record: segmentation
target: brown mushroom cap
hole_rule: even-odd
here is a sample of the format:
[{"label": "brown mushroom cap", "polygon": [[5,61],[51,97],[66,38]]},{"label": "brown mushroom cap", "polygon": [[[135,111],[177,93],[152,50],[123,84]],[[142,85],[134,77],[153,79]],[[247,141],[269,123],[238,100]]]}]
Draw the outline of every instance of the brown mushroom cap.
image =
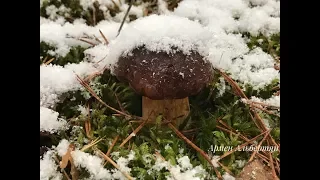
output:
[{"label": "brown mushroom cap", "polygon": [[114,70],[114,73],[120,81],[124,81],[129,82],[130,86],[140,95],[145,96],[153,100],[170,99],[181,99],[198,93],[205,87],[207,83],[211,81],[213,76],[213,69],[211,63],[206,60],[196,51],[191,51],[189,55],[184,54],[183,52],[174,48],[173,53],[161,52],[154,52],[146,49],[146,48],[142,46],[132,50],[127,56],[120,56],[117,65]]}]

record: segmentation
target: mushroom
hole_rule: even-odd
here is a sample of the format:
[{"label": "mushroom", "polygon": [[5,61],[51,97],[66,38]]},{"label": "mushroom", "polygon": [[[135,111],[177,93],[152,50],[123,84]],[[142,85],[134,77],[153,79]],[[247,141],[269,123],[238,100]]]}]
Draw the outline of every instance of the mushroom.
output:
[{"label": "mushroom", "polygon": [[108,54],[103,62],[109,64],[111,72],[114,75],[121,81],[128,82],[137,94],[142,95],[142,115],[144,119],[154,121],[159,114],[163,115],[164,119],[170,121],[179,126],[188,115],[190,111],[190,106],[188,97],[199,93],[213,77],[213,69],[212,65],[207,58],[209,57],[208,46],[214,36],[212,32],[198,22],[182,17],[176,16],[172,15],[152,15],[138,19],[132,22],[128,23],[118,36],[108,44]]},{"label": "mushroom", "polygon": [[213,76],[213,69],[211,63],[209,62],[194,49],[187,54],[175,47],[170,47],[172,51],[168,53],[167,51],[151,51],[143,45],[135,48],[127,55],[123,55],[119,57],[114,73],[119,80],[123,82],[128,82],[136,93],[142,96],[142,114],[143,118],[155,121],[156,117],[160,114],[166,119],[171,121],[178,127],[188,115],[190,111],[189,101],[188,96],[196,95],[205,87],[207,83],[211,81]]}]

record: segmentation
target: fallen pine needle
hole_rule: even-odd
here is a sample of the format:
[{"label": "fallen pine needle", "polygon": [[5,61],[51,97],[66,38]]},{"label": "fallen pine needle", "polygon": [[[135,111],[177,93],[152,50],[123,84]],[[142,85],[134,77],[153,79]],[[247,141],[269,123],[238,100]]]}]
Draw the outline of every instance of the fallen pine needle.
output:
[{"label": "fallen pine needle", "polygon": [[54,58],[52,58],[43,64],[47,65],[53,61],[54,60],[56,59]]},{"label": "fallen pine needle", "polygon": [[278,117],[280,117],[280,116],[274,113],[273,112],[259,106],[254,104],[249,105],[255,108],[259,109],[269,114],[274,115]]},{"label": "fallen pine needle", "polygon": [[221,156],[220,155],[220,159],[221,159],[231,154],[237,150],[238,149],[240,149],[246,146],[255,140],[262,135],[268,132],[269,131],[266,131],[262,133],[255,137],[251,139],[245,143],[241,145],[236,148],[235,148],[230,151],[228,151]]},{"label": "fallen pine needle", "polygon": [[95,35],[93,35],[96,41],[99,41],[97,42],[102,43],[102,41],[98,39]]},{"label": "fallen pine needle", "polygon": [[92,42],[88,40],[83,38],[79,38],[79,40],[87,43],[93,46],[96,46],[97,44]]},{"label": "fallen pine needle", "polygon": [[[221,130],[234,135],[239,135],[239,137],[243,140],[247,142],[250,141],[249,139],[239,133],[232,132],[231,130],[224,128],[218,125],[216,127]],[[262,151],[263,154],[262,154],[259,152],[257,152],[257,154],[261,159],[267,163],[269,163],[269,158],[264,155],[269,155],[265,153],[267,152]],[[253,142],[250,142],[250,144],[253,144]]]},{"label": "fallen pine needle", "polygon": [[[268,151],[270,160],[270,165],[272,170],[272,174],[275,180],[278,180],[279,179],[276,174],[274,164],[273,163],[273,159],[272,155],[270,151]],[[269,144],[267,141],[268,145],[269,147]]]},{"label": "fallen pine needle", "polygon": [[[225,73],[222,71],[218,69],[217,70],[225,79],[234,89],[238,95],[242,98],[246,98],[244,99],[249,100],[237,83]],[[263,121],[257,112],[253,109],[250,110],[254,113],[254,114],[256,118],[257,119],[260,126],[257,125],[258,128],[263,130],[265,133],[268,130],[265,125]],[[270,134],[269,134],[267,138],[271,140],[272,143],[278,147],[280,153],[280,150],[278,146],[278,145]]]},{"label": "fallen pine needle", "polygon": [[[270,129],[265,135],[263,138],[259,143],[257,147],[257,148],[259,151],[259,147],[260,148],[262,144],[265,140],[271,131]],[[258,151],[257,151],[254,151],[251,156],[249,160],[248,159],[248,163],[252,161],[254,158],[254,157]]]},{"label": "fallen pine needle", "polygon": [[88,90],[90,94],[94,97],[101,103],[105,106],[114,111],[118,113],[127,117],[131,118],[132,116],[118,110],[108,105],[99,98],[89,85],[76,74],[77,78],[77,79],[80,83],[83,86]]},{"label": "fallen pine needle", "polygon": [[108,43],[109,43],[107,39],[100,29],[99,30],[99,31],[101,35],[105,41],[106,46]]},{"label": "fallen pine needle", "polygon": [[[119,137],[119,135],[117,135],[113,141],[106,154],[105,155],[109,157],[110,154],[112,149],[115,145]],[[104,164],[105,166],[108,162],[108,161]]]},{"label": "fallen pine needle", "polygon": [[235,176],[228,168],[218,161],[217,162],[219,165],[220,166],[229,174],[233,176]]},{"label": "fallen pine needle", "polygon": [[205,158],[213,168],[218,178],[218,179],[222,179],[222,177],[220,173],[217,169],[213,164],[209,157],[203,150],[198,147],[193,143],[186,137],[177,129],[176,128],[172,123],[168,123],[168,126],[181,138],[185,141],[191,146]]},{"label": "fallen pine needle", "polygon": [[84,146],[82,146],[84,147],[80,150],[84,152],[86,150],[90,148],[98,143],[103,139],[101,138],[96,138],[96,139],[92,141],[88,144]]},{"label": "fallen pine needle", "polygon": [[119,165],[118,165],[110,158],[103,153],[100,149],[96,148],[93,149],[96,150],[98,154],[102,156],[103,158],[109,162],[116,168],[127,178],[130,180],[133,180],[133,178],[128,174],[120,169]]},{"label": "fallen pine needle", "polygon": [[[177,179],[172,171],[172,166],[169,162],[168,165],[169,166],[168,169],[171,174],[173,179],[177,180]],[[156,151],[155,153],[157,157],[161,159],[162,161],[167,162],[163,156],[158,152]]]},{"label": "fallen pine needle", "polygon": [[123,147],[129,140],[139,132],[142,127],[146,124],[147,120],[143,121],[129,136],[121,143],[119,147]]},{"label": "fallen pine needle", "polygon": [[85,128],[86,134],[89,139],[91,139],[91,133],[90,135],[91,129],[90,114],[90,105],[88,104],[87,110],[88,114],[88,118],[85,122]]}]

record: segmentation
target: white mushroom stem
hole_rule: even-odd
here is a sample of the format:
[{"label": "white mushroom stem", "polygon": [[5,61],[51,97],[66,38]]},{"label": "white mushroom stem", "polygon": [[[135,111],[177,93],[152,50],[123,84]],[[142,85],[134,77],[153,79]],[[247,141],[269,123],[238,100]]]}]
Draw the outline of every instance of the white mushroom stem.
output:
[{"label": "white mushroom stem", "polygon": [[149,122],[156,122],[156,118],[160,115],[162,115],[164,120],[170,121],[177,126],[178,126],[183,123],[183,122],[189,114],[190,110],[189,101],[188,97],[181,99],[177,99],[157,100],[153,100],[147,97],[143,96],[142,97],[142,115],[144,119],[148,119]]}]

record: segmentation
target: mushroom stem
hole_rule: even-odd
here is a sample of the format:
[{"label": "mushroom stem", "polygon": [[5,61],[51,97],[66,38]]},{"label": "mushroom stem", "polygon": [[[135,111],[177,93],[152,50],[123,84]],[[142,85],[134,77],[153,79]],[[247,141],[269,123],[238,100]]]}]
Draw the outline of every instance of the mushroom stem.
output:
[{"label": "mushroom stem", "polygon": [[142,97],[142,115],[143,119],[148,119],[148,122],[154,123],[156,122],[156,118],[159,114],[163,115],[164,119],[169,120],[178,127],[179,125],[183,123],[183,122],[189,114],[190,110],[189,101],[188,97],[181,99],[175,99],[157,100],[153,100],[147,97],[143,96]]}]

